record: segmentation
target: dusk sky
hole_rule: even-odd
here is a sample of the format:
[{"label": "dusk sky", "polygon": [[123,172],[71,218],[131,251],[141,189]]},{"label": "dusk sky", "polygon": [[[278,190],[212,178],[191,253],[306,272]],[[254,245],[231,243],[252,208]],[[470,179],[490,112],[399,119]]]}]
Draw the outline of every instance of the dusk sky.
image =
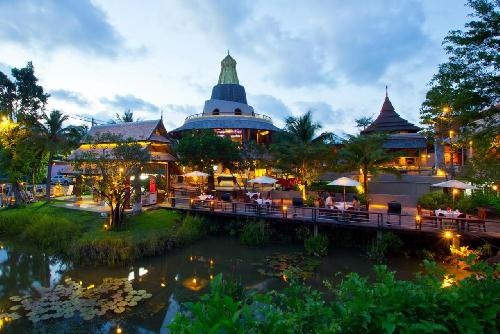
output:
[{"label": "dusk sky", "polygon": [[187,115],[201,112],[205,100],[210,98],[212,86],[217,83],[221,61],[229,49],[236,61],[240,83],[246,87],[248,103],[258,112],[272,116],[276,125],[282,126],[285,116],[301,114],[310,109],[315,119],[337,134],[355,132],[354,119],[360,116],[376,115],[382,104],[387,83],[391,100],[398,113],[411,122],[418,123],[419,111],[429,81],[445,57],[441,43],[448,30],[463,28],[469,10],[461,0],[391,1],[280,1],[276,0],[226,1],[119,1],[0,0],[0,71],[10,74],[9,67],[22,67],[31,60],[41,84],[51,95],[49,109],[58,108],[69,114],[90,116],[105,121],[130,108],[140,120],[159,118],[162,109],[167,130],[180,126]]}]

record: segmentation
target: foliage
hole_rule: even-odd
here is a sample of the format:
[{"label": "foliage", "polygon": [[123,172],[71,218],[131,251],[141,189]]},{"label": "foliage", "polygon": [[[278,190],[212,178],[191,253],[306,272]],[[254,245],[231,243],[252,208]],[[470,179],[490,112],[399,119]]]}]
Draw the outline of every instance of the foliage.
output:
[{"label": "foliage", "polygon": [[316,236],[312,236],[304,240],[304,246],[305,250],[308,255],[323,256],[327,255],[329,242],[328,237],[325,235],[318,235]]},{"label": "foliage", "polygon": [[295,235],[297,240],[303,241],[310,237],[311,236],[311,232],[309,227],[305,225],[302,225],[295,228]]},{"label": "foliage", "polygon": [[452,198],[441,190],[435,191],[427,193],[421,196],[418,200],[418,204],[422,206],[422,208],[430,210],[443,209],[447,208],[452,206]]},{"label": "foliage", "polygon": [[361,171],[363,177],[362,184],[364,193],[368,195],[368,174],[376,175],[381,172],[387,172],[399,175],[396,169],[388,167],[384,167],[384,164],[392,161],[396,155],[383,148],[384,143],[387,137],[385,134],[374,133],[376,134],[354,136],[350,135],[344,142],[344,147],[338,152],[338,164],[337,169],[344,171]]},{"label": "foliage", "polygon": [[0,238],[6,238],[35,246],[44,252],[61,254],[66,256],[76,263],[84,265],[122,265],[142,257],[161,254],[173,247],[183,239],[182,243],[188,242],[186,235],[178,232],[181,221],[180,216],[177,212],[165,210],[153,210],[126,218],[125,228],[119,231],[108,231],[103,228],[104,222],[98,214],[56,207],[43,203],[35,203],[24,207],[4,209],[0,210]]},{"label": "foliage", "polygon": [[499,109],[496,105],[500,98],[499,72],[500,68],[499,41],[497,37],[499,32],[500,20],[500,3],[496,0],[468,0],[468,6],[472,9],[471,20],[465,24],[465,30],[451,30],[444,40],[443,45],[449,57],[447,61],[439,65],[438,71],[430,81],[430,88],[422,105],[421,112],[422,123],[427,125],[428,132],[442,139],[446,137],[449,130],[457,130],[457,144],[467,146],[471,140],[473,144],[474,158],[470,162],[467,177],[474,181],[487,182],[498,180],[498,170],[495,165],[487,162],[494,162],[498,158],[497,154],[498,140],[496,136],[500,129],[498,122]]},{"label": "foliage", "polygon": [[316,203],[316,202],[319,198],[317,194],[310,194],[305,201],[304,204],[309,207],[314,207]]},{"label": "foliage", "polygon": [[494,192],[487,190],[481,191],[475,191],[470,195],[464,195],[456,200],[456,207],[462,212],[470,214],[476,214],[479,207],[490,207],[495,209],[497,213],[500,212],[500,199]]},{"label": "foliage", "polygon": [[365,116],[355,119],[356,127],[362,131],[366,129],[374,120],[373,119],[373,115],[371,116]]},{"label": "foliage", "polygon": [[379,263],[383,262],[387,255],[396,253],[400,250],[403,245],[403,241],[395,234],[391,232],[383,232],[381,239],[378,238],[372,241],[371,247],[367,250],[367,256],[371,259]]},{"label": "foliage", "polygon": [[225,283],[220,276],[216,277],[211,286],[211,292],[203,296],[199,302],[182,304],[184,311],[177,314],[169,329],[176,333],[390,333],[436,333],[440,332],[455,333],[497,333],[499,324],[497,315],[500,310],[500,281],[494,277],[494,268],[482,264],[472,267],[481,273],[482,279],[478,280],[474,274],[457,284],[453,283],[448,288],[441,288],[445,273],[437,269],[436,264],[425,261],[426,272],[412,281],[396,280],[394,272],[389,272],[386,266],[374,266],[375,279],[363,277],[356,273],[350,273],[337,285],[325,282],[335,297],[327,300],[322,294],[308,286],[302,284],[290,274],[289,285],[281,292],[272,291],[262,294],[246,294],[240,299],[233,298],[223,292]]},{"label": "foliage", "polygon": [[81,152],[80,155],[75,157],[74,163],[75,169],[83,173],[90,173],[97,176],[93,191],[103,198],[110,208],[110,225],[111,229],[119,229],[123,227],[123,215],[125,207],[126,198],[130,195],[130,179],[133,175],[139,183],[138,176],[143,165],[150,160],[150,154],[140,144],[128,139],[108,133],[104,133],[88,139],[91,150]]},{"label": "foliage", "polygon": [[219,163],[225,168],[231,169],[240,158],[237,144],[229,138],[217,136],[212,130],[198,130],[184,134],[175,147],[176,152],[180,163],[184,166],[188,166],[194,169],[202,171],[209,174],[213,174],[213,165]]},{"label": "foliage", "polygon": [[183,219],[179,228],[177,232],[177,241],[181,243],[191,243],[201,238],[205,233],[204,229],[205,227],[204,219],[200,216],[186,215]]},{"label": "foliage", "polygon": [[[82,139],[84,131],[82,127],[72,126],[65,127],[63,124],[69,119],[69,116],[65,115],[59,110],[53,110],[48,114],[43,114],[41,121],[37,121],[32,130],[33,133],[38,143],[41,144],[44,153],[47,152],[48,156],[46,178],[46,202],[50,201],[51,178],[52,172],[52,166],[54,158],[57,154],[64,153],[68,153],[71,149],[76,148],[80,140]],[[82,134],[79,138],[78,134]]]},{"label": "foliage", "polygon": [[271,228],[270,230],[269,224],[263,221],[257,222],[248,222],[243,225],[242,231],[240,235],[240,240],[243,244],[256,247],[263,246],[269,243],[272,233]]},{"label": "foliage", "polygon": [[116,120],[119,122],[127,123],[132,122],[134,122],[133,112],[129,109],[128,109],[124,111],[123,115],[116,113]]},{"label": "foliage", "polygon": [[285,121],[285,130],[275,135],[275,141],[270,147],[270,152],[273,158],[272,165],[275,169],[280,169],[283,174],[287,175],[291,174],[295,175],[305,184],[309,184],[313,182],[321,172],[327,170],[333,163],[332,144],[334,140],[334,135],[329,132],[316,133],[322,128],[321,124],[313,121],[311,111],[310,111],[299,117],[290,116]]}]

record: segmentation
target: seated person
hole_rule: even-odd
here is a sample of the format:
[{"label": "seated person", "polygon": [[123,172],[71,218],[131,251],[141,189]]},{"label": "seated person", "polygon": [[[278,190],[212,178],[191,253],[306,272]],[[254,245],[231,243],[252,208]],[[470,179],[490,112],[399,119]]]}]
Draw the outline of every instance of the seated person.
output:
[{"label": "seated person", "polygon": [[334,207],[334,200],[330,194],[329,194],[327,198],[325,200],[325,208],[328,208],[333,209]]},{"label": "seated person", "polygon": [[357,210],[359,210],[361,205],[361,204],[358,198],[356,197],[358,196],[353,196],[352,205],[353,208]]}]

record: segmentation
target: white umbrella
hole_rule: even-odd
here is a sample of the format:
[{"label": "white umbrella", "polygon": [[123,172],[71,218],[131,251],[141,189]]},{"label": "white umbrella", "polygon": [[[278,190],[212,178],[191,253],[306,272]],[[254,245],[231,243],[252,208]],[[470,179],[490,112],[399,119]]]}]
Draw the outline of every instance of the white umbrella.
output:
[{"label": "white umbrella", "polygon": [[[203,178],[209,176],[209,174],[203,172],[197,171],[192,171],[194,172],[190,172],[182,175],[185,177],[201,177],[201,187],[203,187]],[[201,191],[203,191],[202,189]]]},{"label": "white umbrella", "polygon": [[265,176],[261,176],[254,179],[248,181],[248,183],[268,184],[273,184],[277,182],[278,180],[271,177]]},{"label": "white umbrella", "polygon": [[344,186],[343,187],[343,192],[344,210],[345,208],[346,197],[345,192],[345,187],[349,186],[353,186],[355,187],[360,185],[360,183],[350,178],[345,177],[341,177],[327,184],[328,185]]},{"label": "white umbrella", "polygon": [[446,181],[431,185],[434,187],[448,188],[463,189],[476,189],[478,188],[474,186],[463,182],[458,180],[450,180]]},{"label": "white umbrella", "polygon": [[476,189],[478,188],[474,186],[457,180],[450,180],[446,181],[431,185],[434,187],[448,188],[452,188],[452,199],[453,205],[454,207],[455,195],[455,190],[453,189]]},{"label": "white umbrella", "polygon": [[[258,177],[248,181],[248,183],[255,183],[263,185],[263,184],[273,184],[277,182],[278,180],[268,176],[261,176],[259,177]],[[263,191],[263,186],[261,187],[261,191]]]}]

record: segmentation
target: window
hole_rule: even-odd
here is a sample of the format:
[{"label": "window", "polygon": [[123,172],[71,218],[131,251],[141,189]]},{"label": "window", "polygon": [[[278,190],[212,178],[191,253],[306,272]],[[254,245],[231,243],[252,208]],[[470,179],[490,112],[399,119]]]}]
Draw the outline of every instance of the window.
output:
[{"label": "window", "polygon": [[241,109],[238,108],[234,110],[234,114],[237,115],[241,115],[242,113]]},{"label": "window", "polygon": [[219,109],[215,109],[212,111],[212,115],[219,115],[220,113]]}]

